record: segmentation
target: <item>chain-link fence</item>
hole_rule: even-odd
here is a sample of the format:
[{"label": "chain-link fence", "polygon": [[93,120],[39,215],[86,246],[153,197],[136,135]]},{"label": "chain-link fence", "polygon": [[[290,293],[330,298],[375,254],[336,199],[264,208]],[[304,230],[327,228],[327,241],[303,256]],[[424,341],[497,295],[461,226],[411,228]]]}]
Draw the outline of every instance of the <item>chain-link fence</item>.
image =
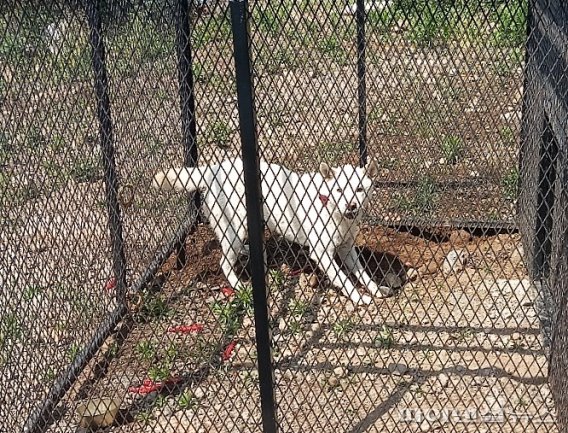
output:
[{"label": "chain-link fence", "polygon": [[[565,296],[565,171],[567,12],[562,1],[499,0],[247,1],[232,0],[42,1],[9,0],[0,5],[0,381],[0,431],[65,432],[91,428],[112,432],[401,431],[557,431],[556,412],[565,427],[563,348]],[[554,370],[555,408],[547,381],[549,352]]]}]

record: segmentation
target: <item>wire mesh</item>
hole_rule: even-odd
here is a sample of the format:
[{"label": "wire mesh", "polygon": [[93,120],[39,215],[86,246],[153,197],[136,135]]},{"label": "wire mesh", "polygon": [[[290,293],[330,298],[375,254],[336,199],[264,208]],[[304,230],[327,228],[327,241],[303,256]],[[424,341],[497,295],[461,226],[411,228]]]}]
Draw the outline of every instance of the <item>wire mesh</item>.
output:
[{"label": "wire mesh", "polygon": [[[277,431],[555,431],[564,409],[562,346],[565,209],[562,166],[566,124],[565,9],[561,2],[402,0],[340,2],[301,0],[280,1],[148,0],[133,2],[12,0],[0,6],[0,203],[2,211],[0,238],[0,379],[6,386],[0,401],[0,431],[69,431],[79,428],[104,428],[108,431],[271,431],[261,410],[261,387],[273,393]],[[259,245],[248,245],[250,231],[264,238],[271,360],[263,364],[256,353],[268,353],[256,336],[254,313],[263,318],[257,291],[253,292],[249,257]],[[248,226],[243,168],[252,160],[236,160],[253,141],[258,141],[264,225]],[[253,92],[251,102],[239,90],[234,8],[241,7],[250,42],[244,57],[250,61]],[[554,366],[555,407],[547,380],[549,352]],[[258,364],[272,365],[272,382],[259,381]],[[199,189],[203,203],[198,212],[193,195]],[[207,224],[196,224],[199,211]]]}]

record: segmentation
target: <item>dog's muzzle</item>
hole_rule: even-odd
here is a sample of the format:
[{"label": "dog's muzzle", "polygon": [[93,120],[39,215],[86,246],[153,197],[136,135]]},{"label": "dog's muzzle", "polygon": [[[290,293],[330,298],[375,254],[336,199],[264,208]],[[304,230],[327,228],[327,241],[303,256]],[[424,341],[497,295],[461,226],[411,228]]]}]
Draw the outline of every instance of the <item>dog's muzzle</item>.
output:
[{"label": "dog's muzzle", "polygon": [[348,211],[344,213],[344,217],[350,220],[352,220],[356,218],[358,216],[359,212],[358,210],[354,210],[352,211]]}]

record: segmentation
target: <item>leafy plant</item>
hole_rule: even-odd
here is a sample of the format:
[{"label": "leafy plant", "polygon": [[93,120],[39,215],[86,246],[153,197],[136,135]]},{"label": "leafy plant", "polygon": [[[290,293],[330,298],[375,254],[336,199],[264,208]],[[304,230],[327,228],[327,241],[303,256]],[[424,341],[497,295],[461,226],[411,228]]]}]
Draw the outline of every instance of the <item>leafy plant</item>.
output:
[{"label": "leafy plant", "polygon": [[156,353],[156,349],[154,345],[150,340],[144,340],[137,343],[135,347],[136,353],[145,361],[149,361],[155,358]]},{"label": "leafy plant", "polygon": [[457,163],[459,159],[462,155],[464,149],[463,147],[463,143],[460,137],[450,135],[445,137],[441,144],[441,150],[443,155],[445,159],[448,163],[453,164]]},{"label": "leafy plant", "polygon": [[513,168],[506,173],[505,174],[502,179],[503,194],[506,199],[512,201],[516,199],[518,195],[519,182],[520,178],[519,172],[517,168]]},{"label": "leafy plant", "polygon": [[189,390],[185,390],[178,398],[177,402],[179,407],[182,409],[190,409],[194,407],[197,403],[197,399],[193,393]]},{"label": "leafy plant", "polygon": [[394,333],[392,328],[387,325],[383,324],[380,331],[375,339],[375,345],[381,348],[385,348],[387,349],[392,347],[395,341]]},{"label": "leafy plant", "polygon": [[347,318],[349,319],[342,319],[337,321],[333,324],[332,329],[335,334],[338,338],[342,338],[348,334],[355,328],[355,324],[351,318]]},{"label": "leafy plant", "polygon": [[230,127],[227,123],[220,120],[216,120],[210,127],[210,140],[214,143],[220,147],[227,147],[229,143],[231,132],[232,132]]},{"label": "leafy plant", "polygon": [[309,303],[306,301],[299,299],[291,299],[289,305],[290,313],[295,316],[303,317],[301,316],[303,316],[310,311],[311,308]]},{"label": "leafy plant", "polygon": [[420,213],[427,214],[433,210],[437,196],[437,189],[433,180],[430,177],[426,176],[421,178],[412,194],[402,195],[395,196],[397,207],[403,211],[415,214]]}]

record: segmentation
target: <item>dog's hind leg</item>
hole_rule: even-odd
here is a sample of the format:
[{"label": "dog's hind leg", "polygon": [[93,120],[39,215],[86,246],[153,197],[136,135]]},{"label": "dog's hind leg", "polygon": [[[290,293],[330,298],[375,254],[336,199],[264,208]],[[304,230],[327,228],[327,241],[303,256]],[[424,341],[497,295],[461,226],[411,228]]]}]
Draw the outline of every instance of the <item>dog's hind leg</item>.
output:
[{"label": "dog's hind leg", "polygon": [[391,295],[392,291],[388,286],[380,286],[374,282],[360,261],[356,249],[349,245],[338,248],[337,253],[347,268],[369,291],[373,296],[384,297]]}]

